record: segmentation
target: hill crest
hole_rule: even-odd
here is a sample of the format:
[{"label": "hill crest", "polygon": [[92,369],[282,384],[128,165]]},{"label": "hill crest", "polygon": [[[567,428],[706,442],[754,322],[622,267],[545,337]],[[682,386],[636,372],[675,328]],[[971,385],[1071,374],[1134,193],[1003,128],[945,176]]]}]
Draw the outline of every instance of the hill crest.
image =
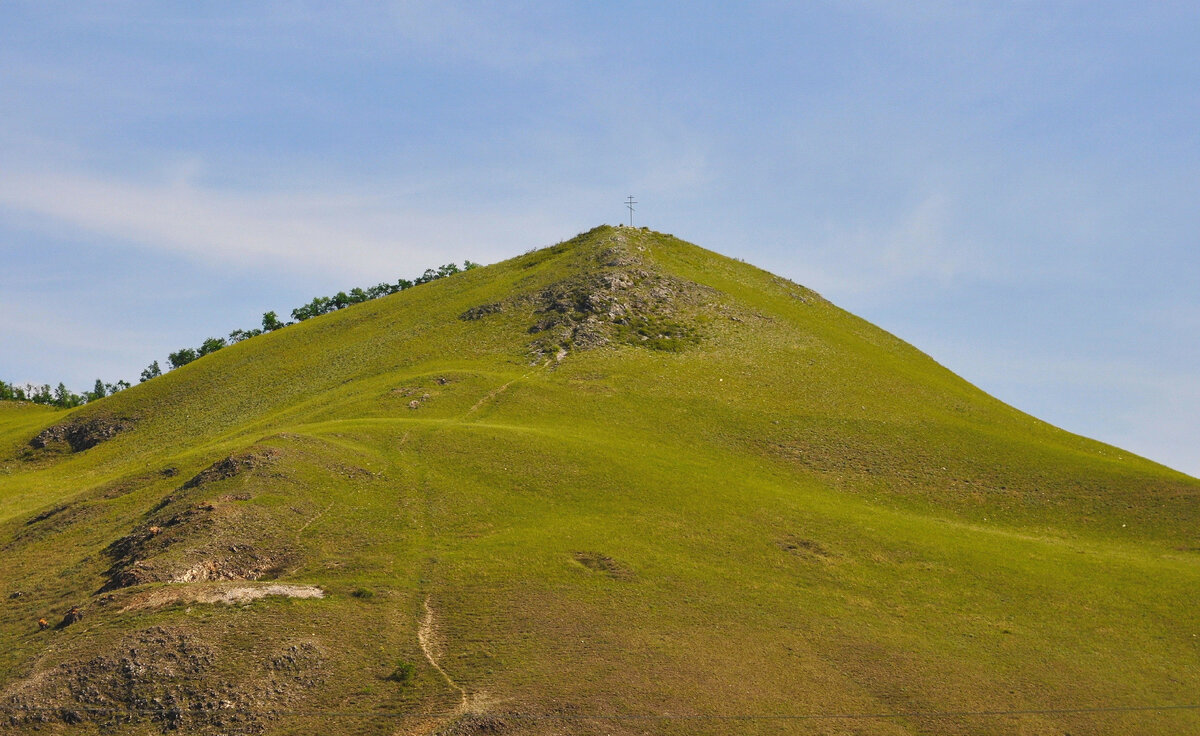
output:
[{"label": "hill crest", "polygon": [[[1196,689],[1200,660],[1190,603],[1200,572],[1194,537],[1200,482],[1105,445],[1062,432],[990,398],[914,348],[784,279],[659,233],[602,226],[563,243],[330,313],[232,346],[74,412],[0,406],[0,595],[0,703],[18,728],[90,728],[137,734],[175,726],[199,733],[394,732],[399,717],[413,733],[787,732],[791,722],[756,718],[762,714],[905,713],[1185,702]],[[1188,713],[1156,711],[1133,723],[1117,713],[1038,715],[1028,728],[1105,732],[1186,730]],[[868,733],[957,733],[966,724],[899,716],[861,724]]]}]

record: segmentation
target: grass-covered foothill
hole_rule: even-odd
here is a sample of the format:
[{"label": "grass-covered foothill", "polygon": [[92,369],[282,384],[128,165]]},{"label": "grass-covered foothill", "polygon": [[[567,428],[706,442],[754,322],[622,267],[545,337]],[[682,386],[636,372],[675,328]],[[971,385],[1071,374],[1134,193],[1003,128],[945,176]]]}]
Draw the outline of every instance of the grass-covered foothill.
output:
[{"label": "grass-covered foothill", "polygon": [[1200,664],[1199,481],[1120,450],[1053,428],[984,394],[914,348],[788,281],[660,233],[606,225],[555,246],[349,306],[221,348],[157,378],[72,410],[0,401],[0,706],[9,728],[42,733],[651,734],[1179,734],[1199,732]]},{"label": "grass-covered foothill", "polygon": [[[443,265],[435,269],[428,269],[421,275],[411,280],[401,278],[395,283],[383,282],[368,288],[355,287],[348,292],[342,291],[331,297],[319,296],[307,304],[292,310],[293,322],[282,322],[275,311],[264,312],[260,328],[235,329],[226,337],[208,337],[196,348],[186,347],[170,353],[166,362],[168,372],[230,345],[353,305],[392,294],[481,265],[468,260],[460,267],[453,263]],[[33,384],[17,385],[0,380],[0,400],[26,401],[65,409],[78,407],[88,402],[104,398],[132,385],[123,379],[110,384],[97,378],[92,390],[81,393],[74,393],[61,381],[53,390],[49,384],[37,385]],[[162,375],[164,371],[158,360],[154,360],[140,373],[140,381],[144,382]]]},{"label": "grass-covered foothill", "polygon": [[[264,312],[260,328],[232,330],[227,338],[215,337],[206,338],[197,348],[183,348],[168,355],[167,363],[170,369],[178,368],[224,347],[316,317],[360,303],[392,294],[467,270],[481,266],[468,260],[460,267],[453,263],[443,265],[436,269],[428,269],[421,275],[411,280],[402,278],[395,283],[383,282],[368,288],[355,287],[348,292],[341,291],[331,297],[323,296],[314,297],[310,302],[291,311],[293,321],[282,322],[275,311]],[[145,381],[158,376],[163,372],[157,361],[153,361],[141,374],[141,381]]]}]

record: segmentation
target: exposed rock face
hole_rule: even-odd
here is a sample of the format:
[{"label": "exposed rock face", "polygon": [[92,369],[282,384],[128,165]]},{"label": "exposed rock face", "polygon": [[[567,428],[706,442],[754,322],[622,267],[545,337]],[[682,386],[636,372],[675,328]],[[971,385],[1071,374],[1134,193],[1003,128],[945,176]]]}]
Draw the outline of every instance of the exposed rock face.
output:
[{"label": "exposed rock face", "polygon": [[480,305],[464,312],[460,319],[473,320],[511,309],[533,307],[534,319],[528,330],[535,337],[530,350],[539,357],[550,356],[563,351],[592,349],[615,343],[631,344],[661,350],[676,351],[699,341],[699,333],[692,318],[697,310],[715,297],[715,292],[708,287],[661,273],[630,248],[623,236],[614,236],[609,247],[584,256],[592,261],[580,275],[557,282],[534,293],[514,296],[508,303]]},{"label": "exposed rock face", "polygon": [[498,313],[503,311],[503,305],[498,303],[491,303],[477,306],[469,309],[460,315],[460,319],[469,321],[479,319],[490,314]]},{"label": "exposed rock face", "polygon": [[[303,518],[300,507],[246,503],[296,481],[288,473],[289,450],[256,446],[219,459],[190,477],[181,474],[175,487],[104,550],[111,562],[102,588],[73,608],[26,601],[23,591],[16,591],[31,636],[41,637],[23,670],[11,670],[0,687],[0,732],[144,733],[255,734],[271,729],[273,711],[284,709],[326,681],[330,659],[314,633],[299,640],[292,631],[269,630],[263,637],[239,615],[192,618],[172,608],[177,605],[242,605],[271,596],[320,599],[325,592],[316,586],[243,582],[275,577],[299,559],[295,532]],[[102,512],[114,486],[108,483],[73,501],[43,508],[12,524],[15,545],[41,540]],[[118,485],[137,486],[177,475],[154,470],[119,480]],[[65,452],[68,422],[59,434],[46,438]],[[120,629],[136,622],[139,615],[153,618],[156,627],[143,621],[134,632]],[[136,590],[109,592],[145,583],[166,583]]]},{"label": "exposed rock face", "polygon": [[587,350],[617,342],[667,350],[677,350],[698,340],[698,332],[682,312],[699,296],[704,287],[670,277],[654,275],[643,271],[617,271],[585,279],[560,282],[544,290],[536,301],[539,319],[530,329],[530,333],[540,335],[534,346],[545,354],[556,348]]},{"label": "exposed rock face", "polygon": [[103,729],[125,728],[145,723],[155,724],[163,730],[187,733],[255,734],[264,731],[266,712],[323,680],[324,653],[316,644],[305,641],[291,644],[263,660],[237,663],[241,682],[228,681],[229,658],[245,654],[226,652],[199,632],[187,627],[155,626],[127,635],[96,655],[48,666],[11,685],[0,697],[10,727],[36,729],[39,724],[63,723],[70,724],[94,723]]},{"label": "exposed rock face", "polygon": [[109,580],[101,590],[106,591],[153,582],[184,583],[235,580],[257,580],[273,577],[287,566],[291,558],[287,553],[267,552],[247,544],[229,546],[228,551],[203,548],[192,550],[197,560],[190,562],[174,560],[168,561],[139,558],[136,553],[150,552],[140,545],[128,555],[118,559],[109,572]]},{"label": "exposed rock face", "polygon": [[269,513],[266,509],[242,506],[238,502],[250,498],[247,494],[227,494],[211,500],[189,501],[208,486],[273,464],[280,454],[277,450],[266,448],[229,456],[210,465],[160,502],[142,525],[109,545],[106,551],[114,562],[107,572],[107,581],[101,590],[106,591],[154,582],[181,583],[234,580],[258,580],[275,576],[290,564],[295,556],[294,550],[265,532],[275,527],[263,516]]},{"label": "exposed rock face", "polygon": [[271,464],[278,456],[278,451],[269,448],[251,452],[243,453],[227,457],[214,463],[183,484],[182,489],[189,489],[198,487],[205,484],[231,478],[243,472]]},{"label": "exposed rock face", "polygon": [[100,415],[73,419],[45,429],[29,441],[28,445],[34,449],[52,449],[65,446],[71,452],[80,452],[91,448],[114,437],[118,434],[132,427],[134,422],[129,418]]}]

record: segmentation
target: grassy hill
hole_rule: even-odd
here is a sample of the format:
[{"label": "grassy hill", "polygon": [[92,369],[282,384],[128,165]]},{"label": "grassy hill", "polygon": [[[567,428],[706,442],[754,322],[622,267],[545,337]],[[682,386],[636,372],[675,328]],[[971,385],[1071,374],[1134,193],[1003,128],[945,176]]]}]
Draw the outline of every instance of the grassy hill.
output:
[{"label": "grassy hill", "polygon": [[228,347],[161,377],[70,412],[0,403],[0,720],[16,732],[60,733],[481,734],[967,734],[1200,733],[1200,709],[1200,686],[1200,482],[1116,448],[1063,432],[991,398],[915,349],[791,282],[663,234],[601,226],[568,242],[362,304]]}]

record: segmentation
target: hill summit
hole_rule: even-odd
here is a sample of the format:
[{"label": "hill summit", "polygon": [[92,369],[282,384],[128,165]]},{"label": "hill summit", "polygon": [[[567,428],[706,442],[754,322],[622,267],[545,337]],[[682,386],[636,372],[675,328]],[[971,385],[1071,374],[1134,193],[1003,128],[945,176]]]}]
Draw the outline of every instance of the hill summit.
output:
[{"label": "hill summit", "polygon": [[71,733],[368,734],[1183,733],[1199,729],[1200,625],[1194,599],[1200,583],[1200,482],[1112,447],[1058,430],[988,396],[914,348],[794,283],[658,232],[602,225],[571,240],[245,340],[150,381],[72,411],[0,401],[0,722],[17,732]]}]

